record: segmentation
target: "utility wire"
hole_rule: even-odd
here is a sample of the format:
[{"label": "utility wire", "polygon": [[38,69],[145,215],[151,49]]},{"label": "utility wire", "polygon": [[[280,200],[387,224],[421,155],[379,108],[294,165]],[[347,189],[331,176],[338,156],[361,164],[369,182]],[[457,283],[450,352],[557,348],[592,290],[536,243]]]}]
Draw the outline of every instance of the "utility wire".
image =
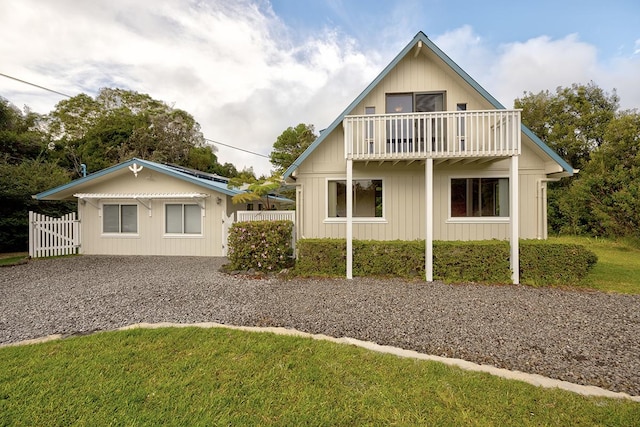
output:
[{"label": "utility wire", "polygon": [[227,147],[241,151],[258,156],[269,159],[270,157],[266,155],[255,152],[248,150],[236,147],[216,141],[206,138],[204,138],[205,140],[214,144],[218,144]]},{"label": "utility wire", "polygon": [[[40,89],[60,95],[68,98],[72,98],[72,96],[66,94],[52,89],[23,80],[7,75],[3,73],[0,73],[0,76],[20,82]],[[207,141],[212,143],[217,144],[237,150],[242,151],[247,153],[269,159],[271,158],[269,156],[244,149],[227,144],[226,144],[206,138],[203,138]]]},{"label": "utility wire", "polygon": [[26,81],[17,78],[1,73],[0,72],[0,76],[20,82],[31,86],[63,96],[69,98],[73,98],[70,95],[42,86]]}]

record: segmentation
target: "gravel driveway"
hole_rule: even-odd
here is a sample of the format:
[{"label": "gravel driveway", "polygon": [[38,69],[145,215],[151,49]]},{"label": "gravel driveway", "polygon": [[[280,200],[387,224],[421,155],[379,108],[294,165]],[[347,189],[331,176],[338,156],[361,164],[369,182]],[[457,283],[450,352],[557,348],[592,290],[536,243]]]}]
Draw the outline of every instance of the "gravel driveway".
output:
[{"label": "gravel driveway", "polygon": [[440,283],[409,282],[398,279],[303,279],[287,280],[226,275],[217,271],[225,259],[185,257],[140,257],[83,256],[67,258],[38,260],[24,265],[0,269],[0,344],[58,333],[69,334],[111,329],[139,322],[214,322],[251,326],[279,326],[339,337],[346,336],[442,356],[452,357],[589,385],[640,395],[640,295],[633,296],[517,286],[448,285]]}]

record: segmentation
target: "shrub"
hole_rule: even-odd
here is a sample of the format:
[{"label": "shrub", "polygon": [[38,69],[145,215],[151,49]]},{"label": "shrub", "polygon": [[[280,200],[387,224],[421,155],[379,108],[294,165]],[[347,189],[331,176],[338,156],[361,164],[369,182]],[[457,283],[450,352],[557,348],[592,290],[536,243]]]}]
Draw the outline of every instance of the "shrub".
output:
[{"label": "shrub", "polygon": [[589,271],[597,262],[597,257],[593,252],[578,244],[567,244],[551,243],[544,241],[527,241],[521,244],[520,259],[521,282],[532,285],[561,284],[579,284],[587,275]]},{"label": "shrub", "polygon": [[[459,242],[434,241],[434,279],[453,282],[511,283],[509,241],[491,241]],[[565,244],[553,244],[543,241],[520,241],[520,270],[522,283],[534,285],[579,284],[597,260],[595,254],[579,245]],[[425,241],[354,241],[353,276],[395,276],[407,278],[424,278]],[[346,241],[342,239],[303,239],[298,242],[298,257],[295,270],[296,274],[304,276],[343,276],[346,271]]]},{"label": "shrub", "polygon": [[233,223],[229,233],[229,245],[228,256],[230,263],[228,267],[231,270],[246,270],[253,269],[265,272],[277,272],[292,265],[292,243],[293,221],[249,221]]}]

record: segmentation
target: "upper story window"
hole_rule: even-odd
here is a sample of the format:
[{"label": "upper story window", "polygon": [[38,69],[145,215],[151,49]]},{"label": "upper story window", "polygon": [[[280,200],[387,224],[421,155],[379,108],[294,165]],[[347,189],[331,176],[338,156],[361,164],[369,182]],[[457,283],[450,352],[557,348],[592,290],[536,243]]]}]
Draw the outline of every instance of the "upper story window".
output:
[{"label": "upper story window", "polygon": [[[353,218],[383,218],[383,181],[379,179],[360,179],[358,180],[353,180]],[[347,193],[346,180],[329,180],[327,193],[328,197],[328,210],[327,214],[328,218],[338,218],[347,216],[346,207],[346,199]]]},{"label": "upper story window", "polygon": [[134,234],[138,232],[138,207],[134,204],[104,204],[102,207],[103,233]]},{"label": "upper story window", "polygon": [[445,110],[445,92],[430,92],[428,93],[394,93],[386,94],[386,102],[385,113],[392,114],[418,112],[436,112]]},{"label": "upper story window", "polygon": [[451,178],[451,218],[472,217],[509,217],[509,182],[508,178]]}]

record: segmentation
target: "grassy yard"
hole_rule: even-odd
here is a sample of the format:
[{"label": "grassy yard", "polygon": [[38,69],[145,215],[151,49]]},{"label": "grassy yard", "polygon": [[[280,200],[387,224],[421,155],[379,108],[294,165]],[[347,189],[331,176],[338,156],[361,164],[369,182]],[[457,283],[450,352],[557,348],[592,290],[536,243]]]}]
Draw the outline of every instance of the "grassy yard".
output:
[{"label": "grassy yard", "polygon": [[473,373],[433,362],[411,360],[372,352],[359,348],[302,338],[219,329],[177,328],[110,332],[29,346],[0,348],[0,425],[376,425],[516,425],[635,426],[640,418],[640,404],[629,401],[586,397],[555,389],[544,389],[479,373]]},{"label": "grassy yard", "polygon": [[25,262],[28,256],[28,252],[17,252],[15,253],[0,253],[0,266],[7,265],[7,266],[14,265]]},{"label": "grassy yard", "polygon": [[614,292],[632,294],[640,294],[640,249],[636,242],[626,242],[622,240],[613,240],[607,239],[570,236],[548,238],[550,242],[565,243],[574,243],[583,245],[595,253],[598,257],[598,262],[590,273],[585,282],[586,286],[606,292]]}]

